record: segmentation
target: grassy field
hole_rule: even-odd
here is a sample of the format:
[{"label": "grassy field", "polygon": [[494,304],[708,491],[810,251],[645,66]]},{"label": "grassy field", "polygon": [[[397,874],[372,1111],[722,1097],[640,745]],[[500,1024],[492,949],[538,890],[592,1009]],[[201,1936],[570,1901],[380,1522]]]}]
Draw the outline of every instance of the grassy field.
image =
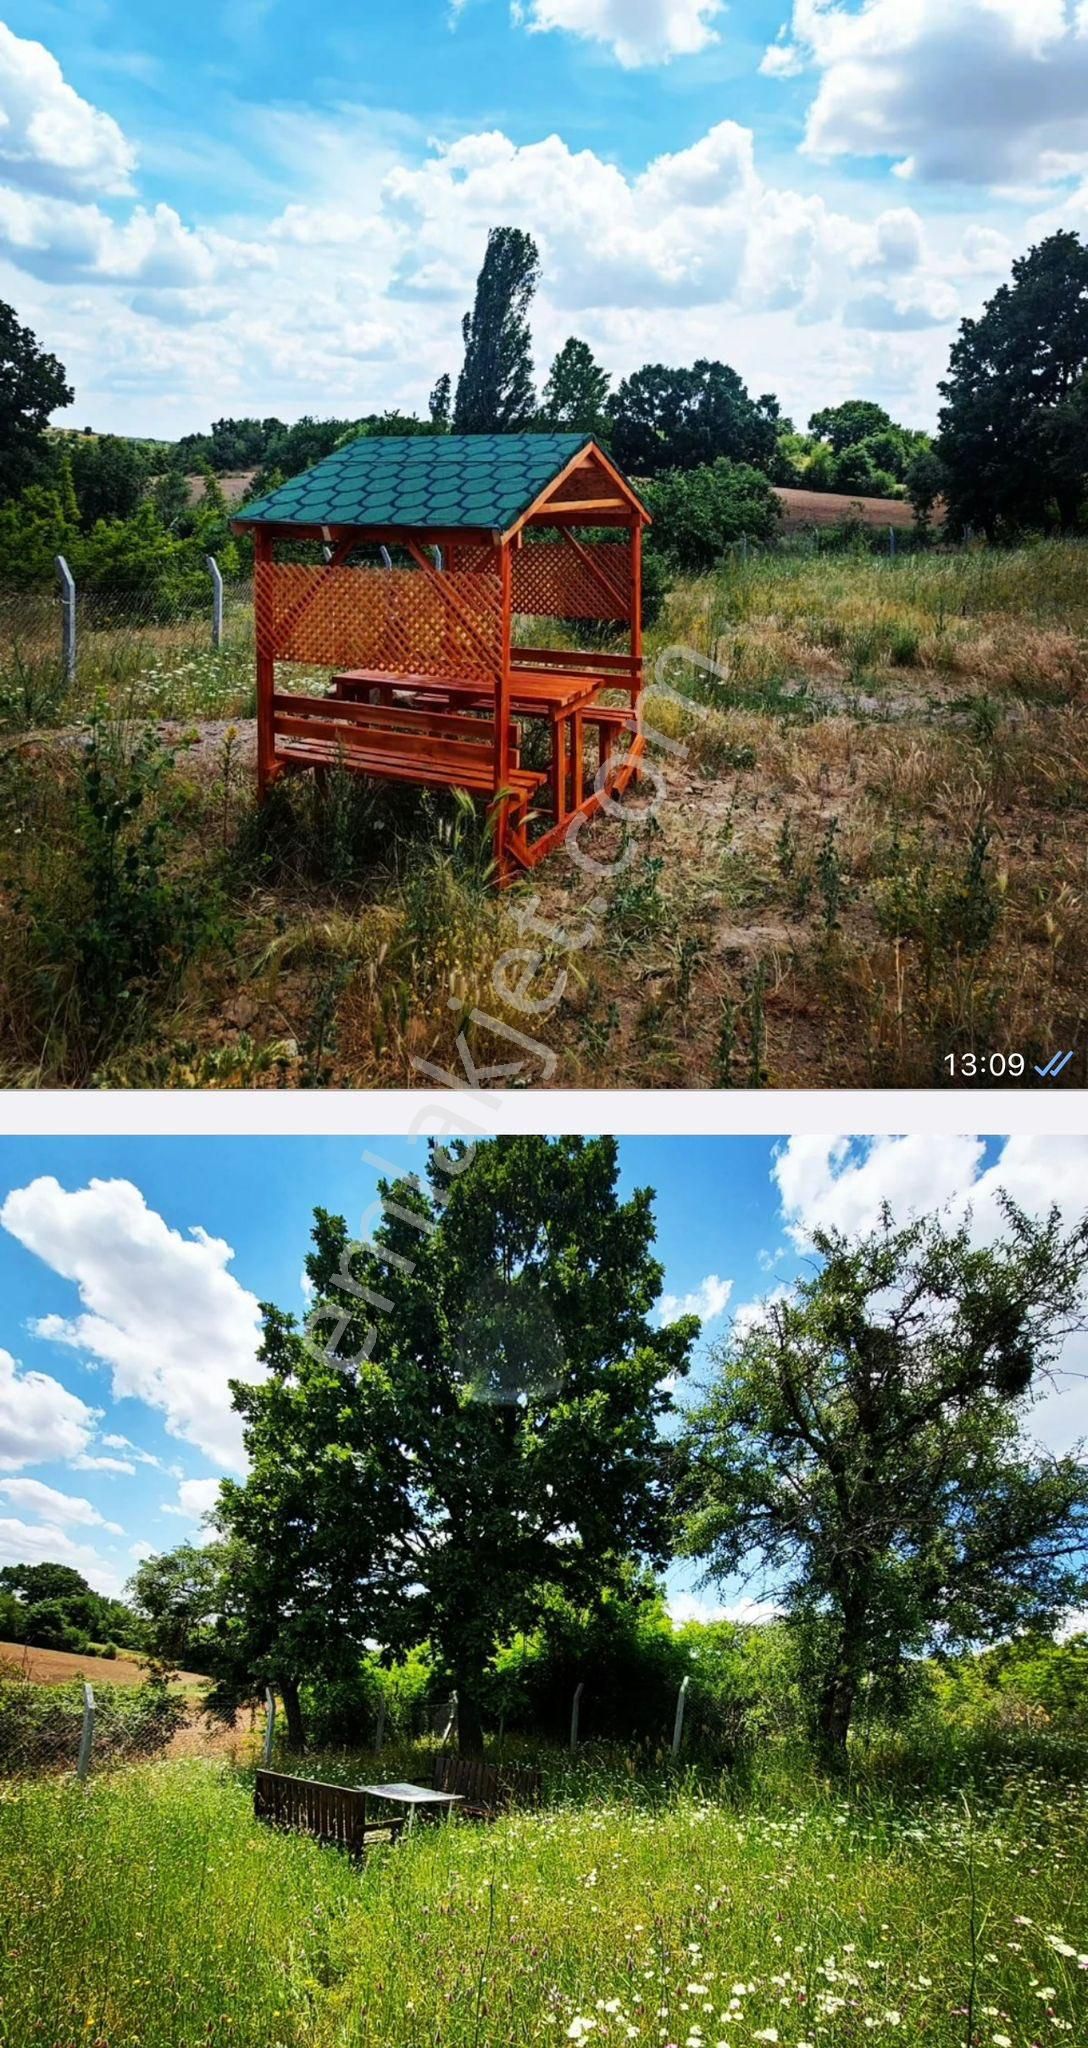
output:
[{"label": "grassy field", "polygon": [[[89,793],[75,734],[64,730],[0,738],[0,924],[5,962],[0,998],[0,1079],[6,1084],[419,1086],[441,1070],[463,1079],[466,1054],[499,1085],[805,1086],[928,1085],[949,1081],[948,1054],[1021,1054],[1027,1077],[1058,1048],[1079,1047],[1063,1082],[1088,1084],[1085,1031],[1088,551],[1071,542],[1020,549],[880,558],[784,550],[678,586],[649,638],[652,781],[582,839],[596,872],[561,852],[499,902],[489,883],[487,833],[469,806],[332,777],[325,799],[301,785],[255,815],[249,662],[242,648],[175,673],[165,655],[102,685],[98,781]],[[147,733],[163,734],[166,752],[148,763]],[[517,948],[532,962],[524,1008]]]},{"label": "grassy field", "polygon": [[1088,2039],[1088,1819],[1083,1770],[1063,1779],[1007,1758],[964,1790],[837,1793],[783,1774],[747,1792],[584,1777],[541,1813],[421,1829],[357,1869],[335,1851],[265,1832],[253,1821],[247,1777],[219,1764],[167,1764],[114,1774],[86,1787],[52,1781],[18,1789],[0,1801],[0,2041],[7,2047],[187,2048],[198,2043],[249,2048],[496,2048],[575,2041],[667,2048],[746,2048],[757,2041],[792,2048],[853,2048],[864,2041],[926,2043],[932,2048],[1033,2048],[1047,2041]]}]

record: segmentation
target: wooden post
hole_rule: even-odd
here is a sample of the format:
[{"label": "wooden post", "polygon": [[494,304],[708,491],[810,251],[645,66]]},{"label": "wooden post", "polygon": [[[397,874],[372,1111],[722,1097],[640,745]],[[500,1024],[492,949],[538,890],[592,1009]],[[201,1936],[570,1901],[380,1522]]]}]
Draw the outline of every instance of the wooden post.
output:
[{"label": "wooden post", "polygon": [[88,1681],[83,1681],[83,1719],[77,1765],[77,1778],[80,1783],[85,1783],[90,1764],[93,1742],[95,1719],[95,1703],[93,1690]]},{"label": "wooden post", "polygon": [[271,1765],[276,1717],[276,1699],[272,1687],[267,1685],[265,1694],[266,1702],[266,1725],[263,1752],[263,1766],[267,1770]]},{"label": "wooden post", "polygon": [[642,593],[642,548],[643,540],[642,525],[639,521],[631,528],[631,600],[630,649],[633,660],[637,663],[636,682],[631,694],[631,709],[638,714],[637,722],[641,724],[640,706],[642,691],[641,668],[643,656]]},{"label": "wooden post", "polygon": [[273,636],[273,609],[270,582],[274,567],[272,538],[267,532],[258,526],[254,533],[254,566],[255,590],[258,787],[259,799],[263,801],[273,778],[275,749],[273,697],[275,685],[275,666]]},{"label": "wooden post", "polygon": [[[510,703],[512,656],[512,557],[510,543],[500,540],[501,616],[501,663],[496,685],[495,710],[494,769],[496,795],[509,787],[512,768],[510,737]],[[495,821],[495,847],[498,883],[502,886],[508,871],[507,839],[509,799],[504,796],[497,803]]]}]

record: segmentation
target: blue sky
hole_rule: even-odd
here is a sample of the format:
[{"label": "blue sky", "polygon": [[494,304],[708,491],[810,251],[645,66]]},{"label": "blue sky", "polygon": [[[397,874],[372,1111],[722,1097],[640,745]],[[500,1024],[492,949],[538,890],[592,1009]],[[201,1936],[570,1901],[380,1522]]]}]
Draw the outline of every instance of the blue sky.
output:
[{"label": "blue sky", "polygon": [[[423,1141],[388,1139],[0,1139],[0,1563],[49,1557],[71,1562],[104,1590],[119,1590],[139,1556],[196,1536],[222,1476],[245,1468],[226,1381],[252,1372],[260,1298],[303,1313],[302,1268],[314,1205],[328,1206],[364,1234],[380,1168],[420,1169]],[[913,1138],[864,1140],[797,1138],[623,1139],[620,1146],[622,1185],[654,1187],[668,1317],[690,1307],[707,1317],[699,1378],[709,1344],[771,1291],[789,1285],[808,1260],[807,1239],[817,1221],[853,1230],[874,1224],[885,1199],[899,1217],[943,1204],[956,1215],[971,1205],[975,1232],[984,1240],[1000,1228],[995,1193],[1003,1186],[1033,1213],[1056,1200],[1071,1218],[1085,1200],[1088,1139]],[[1088,1433],[1087,1347],[1078,1337],[1070,1348],[1061,1382],[1033,1414],[1040,1439],[1062,1450]],[[707,1613],[766,1598],[770,1589],[754,1580],[700,1590],[692,1567],[677,1567],[668,1579],[675,1614]]]},{"label": "blue sky", "polygon": [[910,422],[930,424],[955,324],[994,291],[1015,255],[1055,225],[1088,226],[1088,23],[1071,0],[592,0],[403,0],[397,8],[303,9],[280,0],[194,0],[182,9],[163,0],[8,0],[0,30],[0,292],[67,365],[78,394],[69,423],[171,435],[238,411],[354,414],[393,404],[421,410],[437,374],[458,368],[460,327],[490,224],[521,224],[538,237],[544,273],[533,322],[539,376],[569,333],[583,334],[617,376],[645,361],[723,356],[803,423],[814,406],[857,394],[879,398]]}]

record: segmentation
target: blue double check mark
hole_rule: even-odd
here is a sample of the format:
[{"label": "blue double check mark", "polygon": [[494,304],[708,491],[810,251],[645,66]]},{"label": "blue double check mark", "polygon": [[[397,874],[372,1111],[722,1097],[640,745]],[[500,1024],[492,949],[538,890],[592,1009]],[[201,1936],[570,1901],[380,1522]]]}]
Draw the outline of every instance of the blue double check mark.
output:
[{"label": "blue double check mark", "polygon": [[1042,1067],[1036,1065],[1035,1072],[1040,1078],[1057,1079],[1074,1056],[1072,1050],[1067,1052],[1055,1054],[1047,1065]]}]

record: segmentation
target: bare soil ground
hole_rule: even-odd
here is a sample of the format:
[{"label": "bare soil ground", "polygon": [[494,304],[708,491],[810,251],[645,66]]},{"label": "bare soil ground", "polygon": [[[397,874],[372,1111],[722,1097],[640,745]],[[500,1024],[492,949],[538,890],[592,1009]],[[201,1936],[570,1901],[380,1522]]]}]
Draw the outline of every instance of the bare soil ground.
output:
[{"label": "bare soil ground", "polygon": [[781,487],[776,493],[783,506],[783,530],[787,532],[806,526],[839,527],[852,519],[874,529],[892,527],[902,531],[910,530],[914,520],[913,508],[905,500],[850,496],[845,494]]},{"label": "bare soil ground", "polygon": [[[143,1684],[148,1676],[146,1666],[136,1658],[121,1653],[114,1659],[83,1655],[0,1641],[0,1663],[17,1668],[20,1675],[37,1684],[62,1684],[85,1677],[90,1683],[131,1686]],[[208,1682],[204,1676],[190,1672],[178,1672],[176,1680],[187,1692],[203,1687]]]}]

